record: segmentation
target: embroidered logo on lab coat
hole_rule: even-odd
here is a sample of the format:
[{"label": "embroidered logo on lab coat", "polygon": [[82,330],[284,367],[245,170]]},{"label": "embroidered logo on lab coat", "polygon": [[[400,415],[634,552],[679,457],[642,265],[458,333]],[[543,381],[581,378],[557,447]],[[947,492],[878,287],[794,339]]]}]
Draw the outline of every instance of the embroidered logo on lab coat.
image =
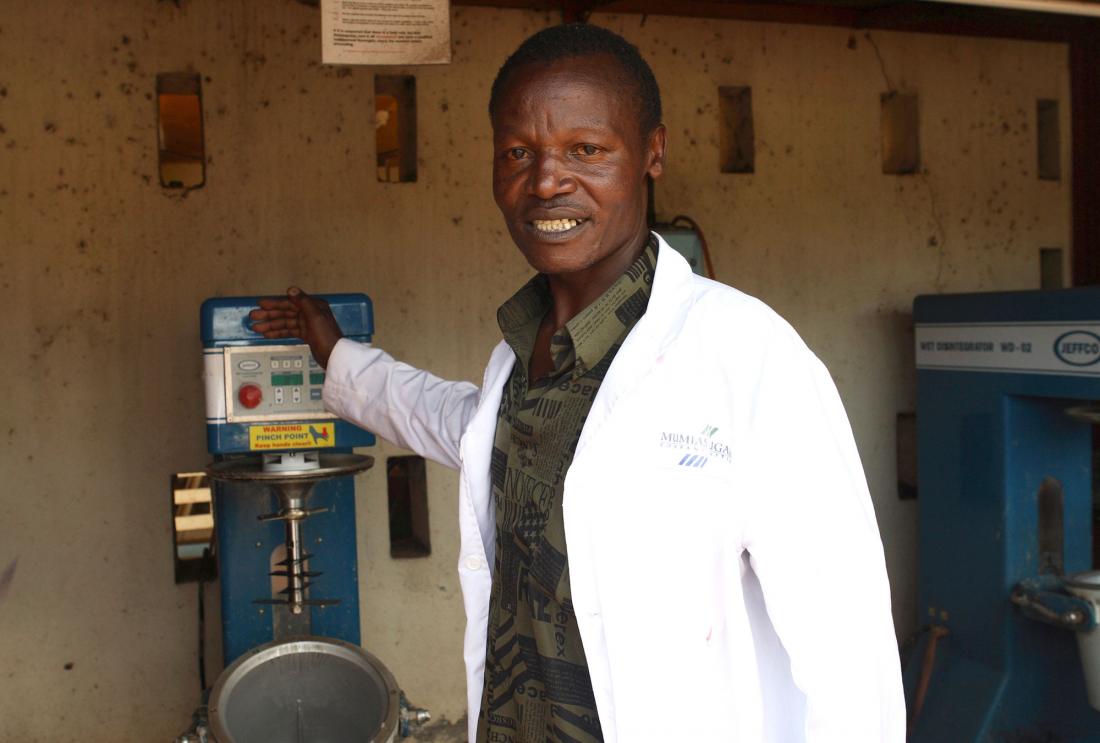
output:
[{"label": "embroidered logo on lab coat", "polygon": [[696,454],[685,454],[677,464],[681,466],[701,468],[704,467],[709,460],[709,458],[705,456]]},{"label": "embroidered logo on lab coat", "polygon": [[732,457],[729,445],[716,436],[720,429],[707,423],[698,433],[660,432],[659,446],[664,449],[670,449],[679,455],[677,465],[686,467],[699,468],[705,467],[712,460],[731,462]]}]

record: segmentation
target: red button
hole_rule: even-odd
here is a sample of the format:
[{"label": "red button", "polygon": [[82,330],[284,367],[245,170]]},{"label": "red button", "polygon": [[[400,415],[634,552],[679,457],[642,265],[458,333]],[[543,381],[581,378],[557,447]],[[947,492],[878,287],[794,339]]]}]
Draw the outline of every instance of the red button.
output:
[{"label": "red button", "polygon": [[260,387],[254,384],[244,384],[239,388],[238,395],[239,402],[246,408],[252,409],[257,407],[262,402],[262,391]]}]

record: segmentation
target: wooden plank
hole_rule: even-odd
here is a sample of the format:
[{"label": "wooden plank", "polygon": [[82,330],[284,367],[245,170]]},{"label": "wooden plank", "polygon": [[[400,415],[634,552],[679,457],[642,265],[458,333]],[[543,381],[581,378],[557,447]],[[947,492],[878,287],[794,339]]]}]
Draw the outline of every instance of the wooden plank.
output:
[{"label": "wooden plank", "polygon": [[175,524],[177,533],[189,532],[201,530],[212,530],[214,525],[213,515],[208,513],[206,514],[198,514],[186,516],[175,516]]},{"label": "wooden plank", "polygon": [[207,503],[211,502],[211,492],[209,487],[203,488],[183,488],[174,490],[174,502],[176,505],[200,503]]}]

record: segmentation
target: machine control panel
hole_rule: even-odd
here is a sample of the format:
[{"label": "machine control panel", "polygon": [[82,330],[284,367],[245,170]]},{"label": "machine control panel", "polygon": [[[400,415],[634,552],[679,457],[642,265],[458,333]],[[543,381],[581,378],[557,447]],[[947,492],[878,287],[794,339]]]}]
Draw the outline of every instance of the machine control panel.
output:
[{"label": "machine control panel", "polygon": [[[267,339],[253,329],[250,314],[258,305],[262,297],[215,297],[205,300],[200,311],[200,333],[203,345],[203,384],[205,396],[208,451],[218,456],[266,451],[291,451],[303,449],[346,449],[375,445],[374,435],[325,411],[322,396],[326,372],[313,360],[308,345],[296,339]],[[314,295],[326,300],[347,341],[369,345],[373,332],[373,311],[370,299],[362,293]]]},{"label": "machine control panel", "polygon": [[331,419],[335,417],[324,410],[322,396],[325,372],[312,357],[308,346],[302,344],[229,347],[224,348],[224,365],[226,420],[231,423],[259,421]]}]

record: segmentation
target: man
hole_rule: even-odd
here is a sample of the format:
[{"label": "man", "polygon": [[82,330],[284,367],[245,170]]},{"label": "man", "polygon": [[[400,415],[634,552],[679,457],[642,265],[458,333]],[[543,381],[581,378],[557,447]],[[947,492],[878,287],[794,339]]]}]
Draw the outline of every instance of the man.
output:
[{"label": "man", "polygon": [[757,300],[692,274],[684,260],[646,228],[646,179],[662,175],[666,142],[656,81],[635,47],[596,26],[571,25],[547,29],[530,38],[506,61],[493,85],[490,112],[494,135],[493,192],[511,236],[538,275],[499,309],[503,340],[493,352],[482,385],[444,381],[344,339],[324,304],[292,288],[287,300],[265,300],[253,314],[254,327],[269,337],[301,336],[328,372],[323,395],[329,409],[435,461],[461,469],[459,569],[467,616],[465,645],[471,742],[730,741],[901,742],[904,735],[904,709],[882,549],[863,473],[843,409],[828,373],[785,322]]}]

